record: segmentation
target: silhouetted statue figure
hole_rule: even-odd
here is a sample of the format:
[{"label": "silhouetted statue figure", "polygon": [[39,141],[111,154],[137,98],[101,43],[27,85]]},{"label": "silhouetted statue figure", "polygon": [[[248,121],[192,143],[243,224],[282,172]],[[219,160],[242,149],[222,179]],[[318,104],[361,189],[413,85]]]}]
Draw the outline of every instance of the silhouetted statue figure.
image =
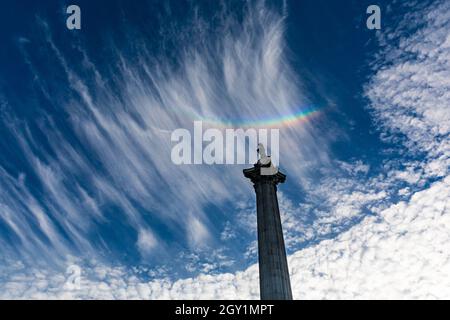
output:
[{"label": "silhouetted statue figure", "polygon": [[259,153],[260,157],[259,161],[258,161],[261,166],[261,175],[273,175],[277,173],[278,172],[278,168],[277,168],[272,164],[271,157],[266,155],[265,149],[263,145],[259,142],[257,152]]}]

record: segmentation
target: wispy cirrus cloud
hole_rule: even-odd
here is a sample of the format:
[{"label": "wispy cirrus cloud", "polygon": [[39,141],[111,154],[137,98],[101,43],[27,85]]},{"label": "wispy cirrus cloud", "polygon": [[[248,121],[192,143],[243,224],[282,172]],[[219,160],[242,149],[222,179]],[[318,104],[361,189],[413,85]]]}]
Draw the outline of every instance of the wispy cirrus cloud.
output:
[{"label": "wispy cirrus cloud", "polygon": [[[170,133],[177,128],[191,129],[196,117],[257,120],[261,117],[275,117],[296,112],[308,102],[301,92],[299,80],[292,69],[285,54],[285,13],[283,8],[268,7],[261,0],[245,4],[239,14],[226,8],[217,18],[217,26],[213,28],[199,15],[193,15],[189,27],[172,25],[177,31],[160,41],[177,43],[176,57],[159,55],[149,49],[144,39],[134,39],[129,51],[116,49],[117,43],[106,48],[110,58],[106,65],[97,66],[80,39],[69,50],[57,41],[49,21],[38,18],[39,36],[19,44],[24,61],[32,75],[34,89],[29,98],[34,110],[40,110],[38,119],[19,119],[8,112],[4,112],[4,124],[14,138],[18,152],[23,155],[25,166],[13,168],[16,173],[3,175],[13,185],[19,185],[33,197],[33,203],[22,197],[12,197],[11,188],[4,190],[2,219],[11,236],[26,234],[32,239],[43,232],[48,254],[58,256],[85,256],[105,258],[111,250],[123,255],[113,245],[129,247],[129,243],[149,262],[152,255],[182,248],[187,244],[192,250],[205,244],[214,246],[219,240],[220,230],[230,214],[229,203],[251,197],[251,188],[241,175],[242,166],[176,166],[170,161],[171,147]],[[316,133],[317,129],[313,123],[306,122],[298,126],[287,126],[281,130],[282,164],[298,182],[307,175],[311,163],[328,162],[326,138]],[[3,247],[6,256],[13,250],[31,255],[31,259],[40,259],[35,255],[37,242],[29,240]],[[218,209],[214,219],[207,210],[213,203]],[[15,212],[15,225],[6,212]],[[80,63],[73,60],[73,52],[82,58]],[[41,47],[40,53],[33,52],[32,45]],[[122,238],[123,246],[110,238]],[[11,99],[7,104],[19,103],[20,99]],[[39,207],[40,216],[30,214]]]}]

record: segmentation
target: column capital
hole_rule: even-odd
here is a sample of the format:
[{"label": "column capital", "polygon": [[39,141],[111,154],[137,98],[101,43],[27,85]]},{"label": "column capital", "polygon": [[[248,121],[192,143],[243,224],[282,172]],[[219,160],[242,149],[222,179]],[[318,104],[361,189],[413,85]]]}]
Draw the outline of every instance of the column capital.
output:
[{"label": "column capital", "polygon": [[261,182],[272,183],[276,185],[279,183],[284,183],[286,179],[286,175],[282,173],[279,170],[276,174],[272,175],[262,175],[261,172],[261,168],[262,166],[258,163],[257,163],[251,168],[245,169],[244,168],[243,173],[245,177],[250,179],[254,184]]}]

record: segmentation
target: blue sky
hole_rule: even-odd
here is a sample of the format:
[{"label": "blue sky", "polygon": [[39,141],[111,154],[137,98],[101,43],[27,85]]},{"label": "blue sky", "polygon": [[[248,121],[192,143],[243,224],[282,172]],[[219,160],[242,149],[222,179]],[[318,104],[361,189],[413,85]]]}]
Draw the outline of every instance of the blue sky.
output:
[{"label": "blue sky", "polygon": [[[366,9],[371,1],[251,1],[247,2],[135,1],[78,1],[82,14],[82,30],[68,30],[65,26],[65,1],[3,3],[0,12],[0,207],[0,285],[7,296],[40,297],[50,292],[60,297],[90,297],[92,290],[64,292],[65,269],[74,263],[82,268],[86,288],[103,280],[108,289],[95,291],[94,297],[123,297],[118,279],[147,286],[140,297],[215,297],[207,283],[243,292],[242,297],[255,296],[256,224],[253,188],[241,173],[245,165],[174,165],[170,160],[170,132],[177,128],[191,128],[196,115],[224,119],[257,119],[291,114],[311,107],[319,109],[318,115],[296,125],[280,127],[280,166],[289,178],[278,190],[293,283],[311,283],[309,291],[294,292],[294,297],[334,297],[336,282],[355,283],[356,289],[342,291],[342,296],[360,297],[368,288],[348,275],[352,263],[362,263],[355,273],[363,280],[366,263],[362,258],[374,254],[389,261],[389,254],[405,257],[400,263],[422,264],[385,248],[401,248],[402,253],[412,249],[399,243],[372,248],[367,235],[398,241],[405,234],[415,235],[415,222],[436,210],[447,220],[449,107],[448,86],[448,4],[442,1],[377,1],[383,13],[380,31],[366,29]],[[406,217],[423,211],[423,217],[401,223],[403,229],[395,230],[391,217],[404,204]],[[384,264],[378,269],[381,281],[393,282]],[[196,293],[188,279],[205,285],[204,290]],[[447,221],[427,221],[428,229],[440,225],[448,226]],[[431,283],[417,283],[426,296]],[[414,285],[400,278],[397,289]],[[441,205],[425,210],[430,199]],[[425,253],[442,252],[436,247],[423,249]],[[424,268],[411,277],[435,271]],[[49,277],[55,272],[62,275],[61,280]],[[35,276],[35,267],[42,271],[40,278]],[[433,256],[423,258],[433,266]],[[47,280],[46,285],[39,287],[41,277]],[[169,291],[160,290],[162,280]],[[330,269],[319,271],[325,262]],[[243,277],[247,281],[229,284]],[[399,234],[383,234],[388,229]],[[425,242],[418,236],[413,241]]]}]

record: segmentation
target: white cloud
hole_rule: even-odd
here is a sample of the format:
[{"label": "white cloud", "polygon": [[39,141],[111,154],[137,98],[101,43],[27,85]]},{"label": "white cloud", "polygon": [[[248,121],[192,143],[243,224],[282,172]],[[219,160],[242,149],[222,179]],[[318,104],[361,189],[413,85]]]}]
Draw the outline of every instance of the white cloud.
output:
[{"label": "white cloud", "polygon": [[201,247],[206,245],[206,243],[205,243],[211,236],[206,227],[199,219],[193,216],[190,217],[188,228],[187,226],[188,239],[191,243],[193,247]]},{"label": "white cloud", "polygon": [[156,247],[158,243],[157,239],[154,235],[153,232],[147,229],[143,229],[139,231],[138,236],[137,245],[140,251],[142,256],[147,257],[149,256]]},{"label": "white cloud", "polygon": [[[446,299],[450,298],[450,261],[448,251],[448,244],[450,240],[450,176],[427,189],[414,194],[409,203],[403,202],[397,203],[382,211],[376,216],[366,217],[362,222],[336,238],[297,252],[289,257],[289,263],[294,299]],[[98,266],[95,274],[90,270],[84,270],[81,290],[64,290],[65,276],[42,272],[25,276],[13,276],[0,284],[0,298],[29,298],[136,299],[258,299],[259,286],[257,264],[243,271],[232,274],[202,275],[194,278],[172,281],[167,278],[145,282],[132,275],[124,269]],[[99,277],[99,269],[104,276]]]},{"label": "white cloud", "polygon": [[[450,207],[447,200],[450,195],[450,177],[428,189],[414,194],[409,203],[401,202],[390,207],[374,217],[368,217],[352,229],[333,240],[325,241],[316,247],[307,249],[294,257],[291,263],[294,267],[293,273],[299,272],[299,276],[293,278],[293,286],[299,290],[298,298],[352,298],[387,299],[450,298],[450,280],[446,275],[450,270],[450,262],[445,244],[449,239],[448,231],[450,224]],[[316,288],[327,288],[325,292]]]},{"label": "white cloud", "polygon": [[[374,68],[378,70],[366,87],[366,95],[370,102],[374,115],[378,122],[384,129],[389,140],[403,143],[409,150],[410,154],[419,156],[424,153],[428,159],[420,164],[427,176],[443,177],[447,174],[450,163],[450,80],[450,52],[447,47],[447,39],[450,26],[450,3],[446,1],[439,1],[424,10],[420,10],[400,23],[398,28],[384,33],[391,40],[381,39],[384,51]],[[422,21],[424,26],[405,37],[404,32],[411,32],[408,28],[413,25],[421,25]]]},{"label": "white cloud", "polygon": [[[51,25],[39,19],[43,39],[33,40],[61,71],[56,81],[50,72],[41,70],[27,44],[21,46],[23,57],[35,79],[33,86],[41,91],[51,104],[68,115],[63,117],[42,116],[33,123],[21,122],[8,115],[5,123],[19,143],[24,160],[28,165],[38,193],[33,200],[42,210],[5,189],[0,204],[15,212],[15,219],[8,219],[4,209],[0,214],[7,219],[10,233],[36,238],[41,231],[49,235],[53,222],[64,231],[69,246],[62,247],[55,235],[50,238],[51,251],[58,257],[79,252],[96,259],[102,252],[87,240],[102,234],[101,229],[113,220],[120,220],[130,233],[142,238],[141,229],[152,229],[151,220],[169,229],[179,243],[188,243],[193,247],[211,242],[209,227],[215,223],[205,212],[212,199],[222,211],[226,202],[251,196],[252,190],[241,174],[241,166],[175,166],[170,159],[171,148],[170,133],[177,128],[191,128],[197,118],[247,119],[252,120],[297,112],[297,108],[308,103],[300,90],[299,82],[284,53],[284,15],[273,8],[267,8],[262,0],[245,6],[242,21],[226,8],[222,16],[218,16],[217,32],[210,34],[207,24],[199,15],[193,15],[192,30],[181,26],[179,31],[160,40],[165,43],[173,42],[182,48],[176,62],[170,57],[153,60],[154,55],[137,36],[132,42],[138,44],[131,60],[113,47],[108,64],[111,74],[97,68],[81,45],[75,49],[83,58],[83,65],[72,64],[70,57],[52,35]],[[282,164],[292,176],[307,177],[306,163],[327,161],[326,143],[313,123],[306,122],[301,125],[282,128],[281,135]],[[12,248],[1,246],[0,251],[6,256],[16,249],[37,259],[35,246],[40,242],[23,241]],[[51,219],[45,223],[40,214],[34,217],[29,214],[34,207]],[[21,187],[30,193],[32,182],[27,177]],[[137,241],[136,248],[144,252],[142,242]],[[38,135],[48,143],[44,149]],[[1,177],[11,183],[16,177]],[[189,36],[194,29],[199,38]],[[152,231],[157,237],[158,228]],[[55,82],[61,85],[55,89]]]}]

